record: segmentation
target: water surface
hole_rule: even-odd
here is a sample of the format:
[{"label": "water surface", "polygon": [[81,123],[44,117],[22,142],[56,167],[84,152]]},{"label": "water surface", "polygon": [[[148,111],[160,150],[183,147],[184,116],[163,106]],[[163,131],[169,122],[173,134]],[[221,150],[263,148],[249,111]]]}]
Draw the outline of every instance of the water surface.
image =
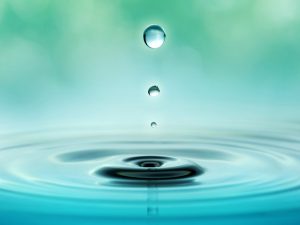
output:
[{"label": "water surface", "polygon": [[[115,224],[161,224],[165,223],[182,224],[185,220],[194,225],[200,222],[207,224],[299,224],[300,202],[300,141],[299,130],[250,130],[195,131],[188,133],[142,134],[110,133],[97,130],[85,131],[59,131],[28,133],[2,136],[0,154],[1,220],[14,224],[79,224],[95,224],[103,223]],[[187,166],[204,169],[192,176],[155,180],[150,178],[143,182],[143,177],[136,182],[132,178],[108,176],[97,172],[103,168],[134,169],[147,166],[154,167],[181,168]],[[166,165],[153,164],[157,160]]]}]

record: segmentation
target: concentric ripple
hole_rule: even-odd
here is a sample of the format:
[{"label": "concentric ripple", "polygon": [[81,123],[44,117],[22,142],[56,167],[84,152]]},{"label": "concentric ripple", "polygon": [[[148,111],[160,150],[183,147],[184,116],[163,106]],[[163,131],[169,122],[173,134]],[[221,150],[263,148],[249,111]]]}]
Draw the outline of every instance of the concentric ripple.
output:
[{"label": "concentric ripple", "polygon": [[126,184],[131,186],[136,185],[145,185],[168,186],[173,186],[177,184],[186,184],[184,185],[192,184],[194,178],[204,173],[204,169],[199,166],[191,161],[175,158],[163,156],[134,156],[128,157],[120,156],[118,160],[114,159],[112,163],[108,163],[108,165],[103,165],[95,171],[95,175],[107,177],[113,183],[123,186]]},{"label": "concentric ripple", "polygon": [[268,131],[261,132],[249,131],[213,132],[207,133],[195,132],[183,135],[173,134],[156,136],[142,135],[107,134],[96,132],[46,132],[2,137],[0,149],[0,197],[3,203],[0,209],[41,213],[50,212],[54,214],[92,216],[121,216],[142,217],[152,215],[163,217],[193,217],[251,215],[257,213],[273,213],[300,210],[300,135],[296,132],[277,133]]}]

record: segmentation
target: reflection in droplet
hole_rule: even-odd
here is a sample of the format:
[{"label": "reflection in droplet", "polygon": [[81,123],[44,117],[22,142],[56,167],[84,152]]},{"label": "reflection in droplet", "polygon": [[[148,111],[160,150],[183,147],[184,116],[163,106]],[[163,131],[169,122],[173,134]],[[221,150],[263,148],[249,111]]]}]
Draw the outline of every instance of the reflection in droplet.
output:
[{"label": "reflection in droplet", "polygon": [[157,123],[156,122],[152,122],[151,125],[152,128],[156,128],[157,127]]},{"label": "reflection in droplet", "polygon": [[151,86],[148,90],[148,94],[153,97],[158,96],[160,94],[160,90],[158,86],[154,85],[155,86]]},{"label": "reflection in droplet", "polygon": [[145,44],[150,48],[157,48],[161,47],[165,40],[165,38],[166,36],[164,31],[160,26],[156,25],[152,25],[145,29],[143,36]]}]

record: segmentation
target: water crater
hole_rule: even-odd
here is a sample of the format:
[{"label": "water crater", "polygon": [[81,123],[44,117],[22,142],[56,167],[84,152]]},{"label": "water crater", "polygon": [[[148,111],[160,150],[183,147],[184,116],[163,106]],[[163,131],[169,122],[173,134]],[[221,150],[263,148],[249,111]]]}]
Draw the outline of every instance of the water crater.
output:
[{"label": "water crater", "polygon": [[143,184],[147,185],[152,182],[154,183],[167,185],[168,184],[173,185],[178,182],[173,181],[187,182],[191,183],[194,178],[203,174],[205,170],[197,164],[189,160],[174,157],[158,156],[137,156],[127,157],[123,158],[122,156],[116,158],[113,162],[109,162],[109,165],[103,165],[93,173],[96,175],[101,177],[105,177],[113,180],[119,182],[125,181],[125,183],[130,182],[133,184]]}]

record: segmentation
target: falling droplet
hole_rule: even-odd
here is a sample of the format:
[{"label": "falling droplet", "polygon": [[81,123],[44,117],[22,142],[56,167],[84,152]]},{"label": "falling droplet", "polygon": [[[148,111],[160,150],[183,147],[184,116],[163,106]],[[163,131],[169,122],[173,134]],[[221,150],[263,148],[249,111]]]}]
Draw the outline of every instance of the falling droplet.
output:
[{"label": "falling droplet", "polygon": [[143,36],[145,44],[150,48],[160,48],[164,42],[166,37],[164,30],[159,26],[157,25],[151,25],[145,29]]},{"label": "falling droplet", "polygon": [[160,90],[158,86],[154,85],[155,86],[151,86],[148,90],[148,94],[153,97],[158,96],[160,92]]},{"label": "falling droplet", "polygon": [[157,123],[156,122],[152,122],[151,125],[152,129],[153,128],[157,127]]}]

